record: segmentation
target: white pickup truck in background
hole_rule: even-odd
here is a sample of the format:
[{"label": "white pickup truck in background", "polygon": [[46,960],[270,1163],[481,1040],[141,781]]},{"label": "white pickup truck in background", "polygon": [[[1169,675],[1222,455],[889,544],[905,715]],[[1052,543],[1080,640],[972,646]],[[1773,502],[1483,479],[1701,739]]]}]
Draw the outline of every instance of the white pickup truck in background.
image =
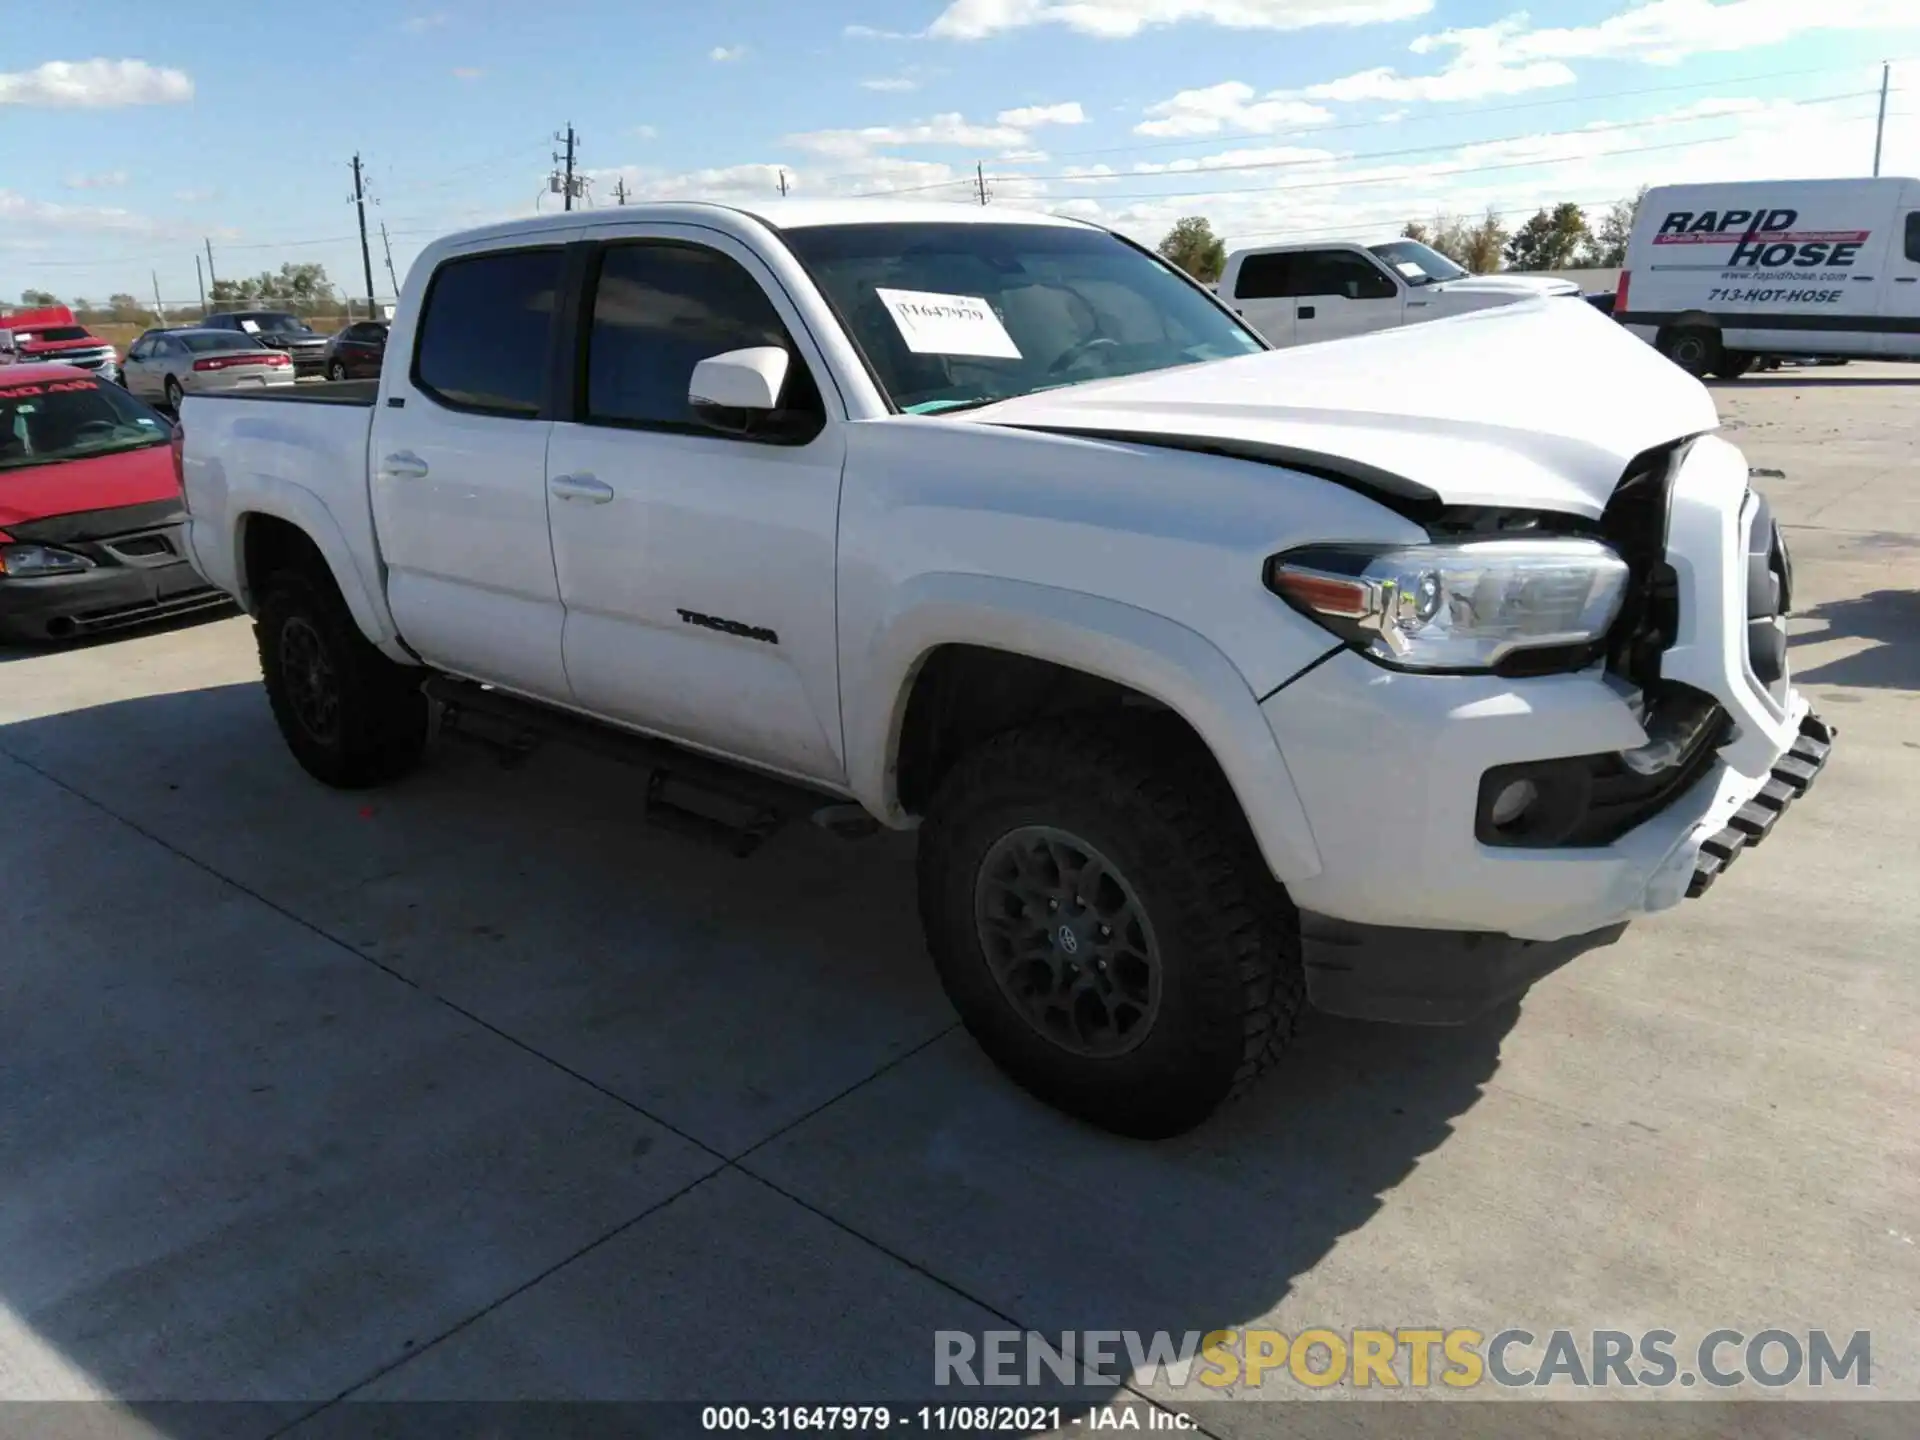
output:
[{"label": "white pickup truck in background", "polygon": [[1579,298],[1581,289],[1568,279],[1521,273],[1473,274],[1422,242],[1402,238],[1366,245],[1351,241],[1278,244],[1234,251],[1229,257],[1215,291],[1273,346],[1282,347],[1348,337],[1546,297]]},{"label": "white pickup truck in background", "polygon": [[1786,550],[1702,386],[1586,306],[1545,300],[1299,354],[1273,353],[1200,286],[1119,236],[1057,217],[891,202],[787,202],[775,208],[649,205],[499,225],[434,243],[409,273],[379,381],[184,402],[182,464],[194,564],[253,613],[272,713],[302,765],[340,787],[393,781],[421,760],[434,701],[449,727],[519,749],[543,734],[581,741],[651,765],[648,814],[746,850],[793,814],[839,829],[916,827],[926,941],[960,1016],[998,1064],[1038,1095],[1102,1125],[1147,1136],[1189,1128],[1282,1052],[1303,1006],[1417,1023],[1466,1020],[1637,917],[1699,892],[1812,781],[1830,738],[1786,676]]}]

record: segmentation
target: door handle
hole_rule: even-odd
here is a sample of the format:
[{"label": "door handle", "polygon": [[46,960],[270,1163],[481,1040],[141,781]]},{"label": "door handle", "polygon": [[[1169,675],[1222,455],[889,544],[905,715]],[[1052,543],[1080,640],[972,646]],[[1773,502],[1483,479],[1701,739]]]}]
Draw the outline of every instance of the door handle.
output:
[{"label": "door handle", "polygon": [[1309,305],[1297,307],[1297,319],[1313,319],[1316,315],[1316,307]]},{"label": "door handle", "polygon": [[1408,300],[1406,303],[1407,308],[1423,308],[1428,306],[1431,302],[1422,300]]},{"label": "door handle", "polygon": [[1916,282],[1920,277],[1910,276],[1900,276],[1896,277],[1896,283],[1904,283],[1911,284]]},{"label": "door handle", "polygon": [[588,473],[554,476],[549,481],[550,492],[555,498],[563,500],[582,500],[596,504],[607,503],[616,497],[613,488]]},{"label": "door handle", "polygon": [[381,477],[390,480],[417,479],[425,478],[429,472],[429,464],[409,450],[386,455],[381,462]]}]

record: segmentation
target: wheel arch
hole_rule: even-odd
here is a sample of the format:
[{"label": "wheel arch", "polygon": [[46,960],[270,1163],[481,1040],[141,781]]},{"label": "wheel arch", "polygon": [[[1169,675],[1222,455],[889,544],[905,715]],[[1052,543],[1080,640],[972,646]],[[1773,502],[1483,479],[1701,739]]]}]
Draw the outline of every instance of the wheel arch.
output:
[{"label": "wheel arch", "polygon": [[920,716],[937,698],[926,687],[940,684],[955,666],[1049,667],[1053,681],[1071,691],[1024,718],[1086,707],[1072,702],[1136,704],[1168,710],[1180,718],[1212,758],[1236,799],[1272,872],[1284,882],[1317,875],[1321,862],[1304,809],[1254,693],[1226,656],[1197,632],[1161,616],[1085,593],[975,575],[940,574],[921,577],[903,586],[889,615],[854,665],[842,664],[848,687],[845,718],[850,788],[871,812],[895,827],[912,824],[929,786]]},{"label": "wheel arch", "polygon": [[323,569],[337,589],[361,633],[391,659],[404,663],[418,663],[417,658],[401,643],[383,596],[370,586],[360,572],[344,534],[319,498],[297,486],[281,484],[249,496],[244,508],[233,517],[233,560],[236,596],[249,614],[258,613],[260,588],[273,568],[302,554]]}]

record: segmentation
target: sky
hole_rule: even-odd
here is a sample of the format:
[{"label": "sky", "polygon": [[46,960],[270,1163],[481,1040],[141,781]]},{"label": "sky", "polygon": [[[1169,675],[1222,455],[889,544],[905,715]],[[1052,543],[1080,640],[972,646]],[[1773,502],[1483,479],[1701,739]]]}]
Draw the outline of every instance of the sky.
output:
[{"label": "sky", "polygon": [[364,294],[349,163],[363,157],[376,292],[390,297],[386,245],[398,276],[436,234],[560,205],[547,188],[559,131],[572,124],[593,207],[658,198],[758,201],[778,195],[890,195],[978,204],[977,172],[992,204],[1076,213],[1152,243],[1181,215],[1206,215],[1231,244],[1393,234],[1409,219],[1496,209],[1514,226],[1539,206],[1569,199],[1598,211],[1646,183],[1869,174],[1882,61],[1893,61],[1883,173],[1920,175],[1920,0],[1540,0],[1530,13],[1505,0],[745,0],[417,0],[335,0],[330,5],[183,6],[92,0],[83,5],[13,5],[0,32],[0,300],[32,288],[99,300],[116,291],[183,304],[197,299],[196,253],[223,278],[317,260],[344,290]]}]

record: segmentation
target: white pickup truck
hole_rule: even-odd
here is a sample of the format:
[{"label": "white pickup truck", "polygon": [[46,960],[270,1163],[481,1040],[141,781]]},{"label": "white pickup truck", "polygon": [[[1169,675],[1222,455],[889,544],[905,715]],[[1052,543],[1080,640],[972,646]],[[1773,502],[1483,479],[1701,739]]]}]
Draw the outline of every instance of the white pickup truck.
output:
[{"label": "white pickup truck", "polygon": [[271,711],[299,762],[338,787],[393,781],[421,760],[430,720],[517,753],[542,735],[585,741],[651,765],[648,813],[745,850],[796,814],[838,830],[919,827],[919,897],[931,955],[969,1030],[1013,1078],[1053,1103],[1115,1130],[1161,1136],[1192,1126],[1281,1053],[1304,1006],[1395,1021],[1455,1023],[1514,996],[1545,971],[1707,885],[1808,786],[1831,738],[1787,680],[1784,620],[1792,573],[1777,529],[1700,383],[1585,306],[1543,300],[1313,350],[1274,353],[1198,284],[1111,232],[1050,216],[892,202],[789,202],[756,210],[684,203],[547,217],[464,233],[432,244],[409,273],[379,381],[185,400],[180,454],[194,564],[254,615]]}]

